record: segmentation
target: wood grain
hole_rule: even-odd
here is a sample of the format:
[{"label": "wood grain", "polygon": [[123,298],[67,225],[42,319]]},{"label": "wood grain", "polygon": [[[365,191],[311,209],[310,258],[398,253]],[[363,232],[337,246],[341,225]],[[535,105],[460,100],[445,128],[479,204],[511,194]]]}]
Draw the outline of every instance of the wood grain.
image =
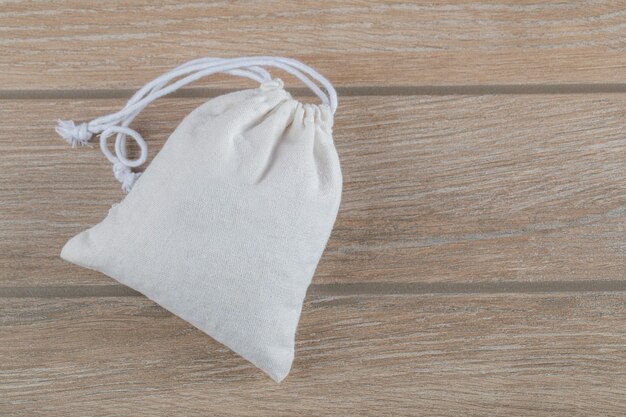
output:
[{"label": "wood grain", "polygon": [[623,83],[626,66],[626,48],[625,1],[591,0],[575,2],[498,1],[476,0],[430,2],[425,0],[406,2],[390,1],[376,2],[357,0],[339,2],[327,0],[311,2],[258,1],[217,2],[171,0],[159,2],[119,0],[103,2],[66,0],[62,1],[5,1],[0,8],[0,89],[76,89],[137,87],[158,74],[187,60],[201,56],[280,55],[301,59],[326,75],[338,86],[380,86],[551,83]]},{"label": "wood grain", "polygon": [[142,297],[66,299],[3,299],[0,303],[0,412],[4,415],[54,416],[61,415],[240,415],[244,416],[343,415],[379,416],[422,415],[580,416],[625,414],[626,398],[622,387],[626,384],[626,294],[591,293],[584,295],[551,295],[336,297],[307,297],[297,340],[297,355],[291,375],[278,386],[245,361],[194,328]]},{"label": "wood grain", "polygon": [[[528,96],[344,97],[333,131],[344,171],[344,195],[337,223],[314,280],[316,284],[372,282],[406,283],[411,282],[481,282],[625,280],[626,232],[626,129],[623,122],[626,105],[625,95],[532,95]],[[81,120],[115,110],[121,100],[44,100],[15,102],[3,107],[0,140],[0,277],[1,286],[111,284],[115,281],[64,262],[57,256],[66,239],[101,220],[122,195],[106,161],[97,148],[70,149],[52,130],[58,116]],[[153,157],[178,122],[204,99],[164,99],[139,116],[135,126],[148,139]]]},{"label": "wood grain", "polygon": [[[626,110],[626,1],[545,2],[512,0],[318,1],[314,2],[165,0],[161,1],[9,0],[0,5],[0,416],[152,416],[156,415],[325,416],[626,416]],[[57,256],[66,239],[101,220],[122,195],[99,148],[70,149],[52,132],[57,118],[86,120],[118,109],[133,90],[171,67],[199,56],[231,56],[282,55],[302,60],[328,77],[341,92],[334,132],[345,180],[341,211],[304,306],[292,374],[279,386],[222,345],[140,295],[98,273],[67,264]],[[153,157],[180,120],[209,95],[252,84],[218,75],[147,109],[133,125],[147,138]],[[275,71],[292,87],[301,84]]]}]

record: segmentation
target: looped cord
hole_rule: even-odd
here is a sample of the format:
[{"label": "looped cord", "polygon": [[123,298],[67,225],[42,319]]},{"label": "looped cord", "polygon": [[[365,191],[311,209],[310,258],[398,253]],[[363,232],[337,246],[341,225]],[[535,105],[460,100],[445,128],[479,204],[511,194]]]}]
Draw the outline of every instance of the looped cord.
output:
[{"label": "looped cord", "polygon": [[[114,176],[122,185],[123,191],[128,193],[140,175],[130,170],[144,164],[147,159],[147,144],[139,133],[128,127],[139,113],[153,101],[203,77],[218,73],[224,73],[247,78],[262,83],[272,80],[271,74],[263,67],[273,67],[291,74],[300,80],[319,97],[323,105],[327,105],[333,115],[336,111],[338,102],[336,92],[330,81],[308,66],[296,60],[281,57],[259,56],[227,59],[208,57],[189,61],[154,79],[137,91],[120,111],[77,125],[72,121],[59,120],[55,131],[73,147],[87,145],[92,136],[100,134],[100,147],[103,153],[113,165]],[[126,140],[130,135],[140,148],[140,156],[135,159],[127,159]],[[116,134],[114,153],[109,150],[107,140],[112,134]],[[315,82],[319,83],[323,90]]]},{"label": "looped cord", "polygon": [[[100,133],[100,147],[103,153],[112,164],[121,163],[129,167],[138,167],[145,163],[147,156],[147,144],[140,134],[134,130],[124,126],[115,126],[115,125],[107,128]],[[116,141],[115,148],[115,155],[112,154],[108,148],[107,140],[113,133],[117,133],[118,135],[131,136],[140,148],[140,156],[134,160],[127,159],[125,152],[121,147],[121,141]]]}]

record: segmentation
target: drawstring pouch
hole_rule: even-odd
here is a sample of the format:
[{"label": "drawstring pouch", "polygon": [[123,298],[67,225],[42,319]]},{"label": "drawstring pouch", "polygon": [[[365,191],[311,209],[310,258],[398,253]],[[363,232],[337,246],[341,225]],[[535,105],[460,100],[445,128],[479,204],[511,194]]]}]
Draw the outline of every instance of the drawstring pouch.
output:
[{"label": "drawstring pouch", "polygon": [[[123,200],[111,208],[102,222],[70,239],[61,251],[61,258],[83,267],[99,271],[140,292],[233,350],[279,382],[289,374],[294,355],[294,340],[304,298],[335,221],[341,197],[342,179],[339,161],[332,137],[332,129],[337,100],[335,90],[329,81],[313,69],[295,60],[277,57],[247,57],[231,59],[204,58],[188,62],[153,80],[136,92],[121,111],[77,125],[70,121],[59,121],[56,131],[73,146],[85,145],[97,134],[103,153],[112,164],[114,176],[127,194]],[[134,172],[147,160],[147,144],[138,132],[129,127],[135,117],[152,102],[196,80],[215,73],[226,73],[252,79],[261,84],[258,88],[238,91],[211,99],[185,117],[143,173]],[[320,98],[322,104],[304,104],[292,98],[279,78],[273,80],[267,68],[280,69],[298,78]],[[128,158],[126,147],[129,137],[139,146],[139,157]],[[108,139],[114,138],[113,150],[109,148]]]}]

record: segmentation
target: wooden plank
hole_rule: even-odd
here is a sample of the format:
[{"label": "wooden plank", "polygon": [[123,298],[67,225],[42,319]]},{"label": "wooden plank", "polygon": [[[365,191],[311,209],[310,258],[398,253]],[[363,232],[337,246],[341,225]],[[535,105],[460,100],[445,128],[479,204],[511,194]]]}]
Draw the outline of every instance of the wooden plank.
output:
[{"label": "wooden plank", "polygon": [[[336,226],[315,278],[315,283],[400,282],[464,282],[624,280],[626,244],[625,95],[529,96],[343,97],[334,130],[344,174],[344,195]],[[2,106],[0,137],[0,280],[2,286],[81,284],[112,285],[113,280],[68,264],[57,257],[66,239],[100,221],[123,195],[98,147],[71,149],[53,132],[56,117],[63,116],[82,120],[112,111],[120,105],[120,100],[28,100]],[[139,116],[135,126],[148,139],[152,157],[179,121],[204,99],[164,99]]]},{"label": "wooden plank", "polygon": [[194,328],[143,298],[25,299],[0,299],[0,358],[0,412],[4,415],[197,415],[366,415],[379,416],[418,415],[545,415],[556,416],[623,415],[626,411],[626,294],[587,293],[583,294],[468,296],[308,297],[297,339],[297,354],[291,375],[279,386],[251,365]]},{"label": "wooden plank", "polygon": [[[624,1],[543,2],[510,0],[494,2],[486,0],[445,1],[434,3],[424,0],[407,2],[354,0],[340,2],[324,0],[309,3],[277,1],[208,2],[196,0],[154,2],[121,0],[97,2],[66,0],[62,1],[7,1],[0,7],[0,89],[75,89],[136,87],[166,70],[187,60],[202,56],[282,55],[300,59],[318,69],[338,86],[375,86],[553,83],[623,83],[626,66],[626,57],[623,50],[626,33]],[[214,82],[226,83],[225,78]]]}]

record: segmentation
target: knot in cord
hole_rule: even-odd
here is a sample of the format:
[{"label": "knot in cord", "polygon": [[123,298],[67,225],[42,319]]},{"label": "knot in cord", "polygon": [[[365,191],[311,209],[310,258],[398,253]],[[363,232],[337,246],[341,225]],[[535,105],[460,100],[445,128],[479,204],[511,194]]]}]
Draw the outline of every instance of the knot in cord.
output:
[{"label": "knot in cord", "polygon": [[86,146],[93,135],[92,134],[87,123],[82,123],[77,126],[73,121],[69,120],[70,121],[59,120],[55,131],[73,147],[80,146]]},{"label": "knot in cord", "polygon": [[124,193],[128,193],[130,191],[137,180],[140,177],[141,173],[135,173],[127,166],[120,162],[113,163],[113,172],[115,177],[122,185],[122,189]]}]

